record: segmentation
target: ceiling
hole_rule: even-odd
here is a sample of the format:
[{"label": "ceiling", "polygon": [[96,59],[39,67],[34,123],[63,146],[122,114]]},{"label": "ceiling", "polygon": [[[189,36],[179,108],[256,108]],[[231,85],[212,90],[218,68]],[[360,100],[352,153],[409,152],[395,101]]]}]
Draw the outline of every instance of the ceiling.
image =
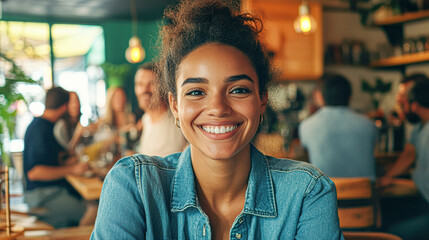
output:
[{"label": "ceiling", "polygon": [[134,2],[137,10],[137,18],[142,21],[160,19],[166,6],[177,3],[179,0],[0,0],[2,2],[3,14],[3,19],[10,20],[26,18],[35,21],[71,22],[101,22],[115,20],[131,20],[130,4]]},{"label": "ceiling", "polygon": [[[131,20],[131,10],[130,5],[134,3],[137,10],[137,16],[140,21],[155,20],[160,19],[166,6],[173,4],[177,4],[180,0],[0,0],[2,2],[3,14],[3,19],[8,20],[39,21],[44,22],[53,21],[51,22],[86,23],[101,23],[106,21],[123,20]],[[309,0],[312,1],[320,1],[324,7],[329,8],[349,9],[366,8],[370,5],[373,0]],[[300,0],[272,0],[275,1],[302,1]]]}]

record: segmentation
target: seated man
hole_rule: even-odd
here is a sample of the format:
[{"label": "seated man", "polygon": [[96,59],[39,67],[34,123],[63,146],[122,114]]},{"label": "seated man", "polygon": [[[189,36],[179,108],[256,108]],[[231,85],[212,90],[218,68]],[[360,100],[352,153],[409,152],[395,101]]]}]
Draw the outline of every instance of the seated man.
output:
[{"label": "seated man", "polygon": [[[417,124],[414,128],[410,139],[401,155],[391,168],[380,181],[381,186],[385,186],[392,182],[392,178],[400,175],[407,171],[412,164],[415,163],[415,167],[412,173],[412,178],[416,185],[419,191],[418,196],[410,202],[405,205],[400,206],[402,212],[406,213],[397,217],[395,224],[393,219],[388,227],[388,231],[396,234],[400,236],[404,239],[426,239],[429,234],[429,177],[429,83],[428,78],[422,80],[413,82],[406,92],[407,104],[402,103],[402,108],[407,119],[410,123]],[[390,211],[397,211],[399,208],[391,208]]]},{"label": "seated man", "polygon": [[25,201],[30,208],[43,208],[47,210],[39,219],[57,227],[62,227],[73,226],[78,224],[86,209],[85,202],[77,196],[71,194],[68,190],[69,186],[64,177],[68,174],[80,175],[89,169],[86,163],[79,162],[76,158],[67,159],[64,165],[60,164],[60,152],[64,151],[54,136],[53,129],[56,122],[67,112],[69,97],[69,93],[65,90],[59,87],[55,87],[47,91],[45,101],[45,111],[41,117],[35,117],[28,127],[25,134],[24,143],[23,163],[25,179]]},{"label": "seated man", "polygon": [[151,63],[147,63],[140,66],[135,75],[135,92],[138,102],[140,108],[145,112],[141,120],[142,126],[142,133],[139,146],[137,150],[138,153],[147,155],[166,156],[170,154],[183,151],[188,144],[186,139],[183,135],[181,130],[175,124],[175,120],[168,106],[168,103],[162,101],[155,91],[155,88],[157,79],[154,72],[154,65]]},{"label": "seated man", "polygon": [[302,146],[309,153],[309,161],[330,177],[370,177],[374,182],[376,176],[374,154],[377,132],[375,125],[369,119],[354,112],[348,106],[351,93],[351,86],[347,79],[339,75],[327,75],[322,79],[321,90],[324,103],[323,107],[310,117],[302,122],[299,127],[299,134]]}]

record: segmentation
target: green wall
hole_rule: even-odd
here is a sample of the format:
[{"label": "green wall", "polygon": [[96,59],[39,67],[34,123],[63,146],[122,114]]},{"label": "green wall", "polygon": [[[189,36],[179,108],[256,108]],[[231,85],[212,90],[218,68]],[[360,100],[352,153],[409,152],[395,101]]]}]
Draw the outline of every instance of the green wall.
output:
[{"label": "green wall", "polygon": [[[106,56],[106,62],[116,64],[120,64],[127,63],[125,56],[125,51],[128,46],[129,39],[133,36],[132,31],[131,22],[127,21],[117,21],[113,22],[107,22],[102,24],[104,31],[105,40]],[[138,31],[137,36],[142,40],[142,45],[146,52],[146,56],[144,62],[150,61],[156,56],[158,52],[156,48],[156,44],[158,37],[158,32],[162,21],[146,21],[144,22],[138,22]],[[140,64],[132,64],[137,66]]]},{"label": "green wall", "polygon": [[125,50],[128,48],[129,40],[132,36],[132,25],[130,21],[116,21],[106,22],[100,25],[103,27],[105,39],[105,61],[114,64],[128,64],[132,67],[129,76],[124,81],[124,89],[126,90],[127,96],[132,105],[133,111],[138,111],[137,101],[134,94],[134,75],[138,66],[143,63],[154,60],[157,56],[158,52],[157,44],[159,30],[162,24],[161,19],[156,21],[144,21],[138,22],[137,36],[141,39],[143,48],[145,49],[146,55],[144,61],[136,64],[128,63],[125,57]]}]

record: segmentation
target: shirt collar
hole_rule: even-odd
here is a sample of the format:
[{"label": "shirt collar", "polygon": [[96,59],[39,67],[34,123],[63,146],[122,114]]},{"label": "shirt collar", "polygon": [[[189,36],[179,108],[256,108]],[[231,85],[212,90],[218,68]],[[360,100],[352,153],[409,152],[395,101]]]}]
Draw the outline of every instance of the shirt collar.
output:
[{"label": "shirt collar", "polygon": [[[273,217],[277,216],[275,197],[271,174],[269,170],[268,162],[265,156],[252,145],[251,148],[251,156],[252,166],[250,171],[243,213],[266,217]],[[197,196],[195,186],[195,180],[192,166],[190,146],[180,156],[179,161],[173,182],[171,206],[171,211],[182,211],[189,207],[197,207]]]}]

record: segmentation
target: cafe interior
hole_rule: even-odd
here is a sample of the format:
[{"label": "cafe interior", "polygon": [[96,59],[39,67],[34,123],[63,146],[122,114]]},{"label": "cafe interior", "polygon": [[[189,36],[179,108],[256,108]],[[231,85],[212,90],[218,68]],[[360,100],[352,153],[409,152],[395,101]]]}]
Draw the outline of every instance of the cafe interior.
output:
[{"label": "cafe interior", "polygon": [[[0,0],[0,78],[1,132],[1,198],[0,239],[88,239],[93,228],[104,177],[116,161],[130,153],[102,142],[110,130],[84,131],[74,150],[81,160],[89,163],[92,170],[80,176],[68,175],[64,178],[92,209],[85,221],[75,226],[57,227],[41,220],[44,208],[30,208],[24,201],[24,188],[23,153],[25,132],[32,119],[43,115],[45,91],[54,86],[59,86],[78,95],[80,102],[80,125],[90,127],[107,113],[109,88],[122,88],[125,93],[127,111],[138,121],[144,113],[139,107],[134,90],[134,75],[141,64],[157,60],[159,49],[158,33],[163,24],[163,12],[167,6],[177,4],[178,0],[125,0],[121,1],[103,0],[72,1],[30,0]],[[311,162],[311,158],[301,144],[298,131],[300,123],[320,109],[315,96],[320,85],[320,78],[327,73],[342,74],[352,86],[349,108],[370,120],[378,130],[373,153],[377,177],[382,177],[395,163],[408,141],[413,126],[398,116],[396,95],[405,76],[417,73],[429,74],[429,0],[234,0],[235,7],[258,15],[264,24],[263,39],[274,67],[273,81],[269,89],[269,101],[264,121],[252,143],[265,155]],[[376,182],[366,177],[332,177],[337,189],[339,219],[346,239],[402,239],[386,231],[386,226],[393,217],[401,218],[401,206],[407,205],[419,192],[411,177],[412,167],[387,187],[378,187]],[[139,138],[137,133],[129,131],[120,144],[125,145],[135,153]]]}]

